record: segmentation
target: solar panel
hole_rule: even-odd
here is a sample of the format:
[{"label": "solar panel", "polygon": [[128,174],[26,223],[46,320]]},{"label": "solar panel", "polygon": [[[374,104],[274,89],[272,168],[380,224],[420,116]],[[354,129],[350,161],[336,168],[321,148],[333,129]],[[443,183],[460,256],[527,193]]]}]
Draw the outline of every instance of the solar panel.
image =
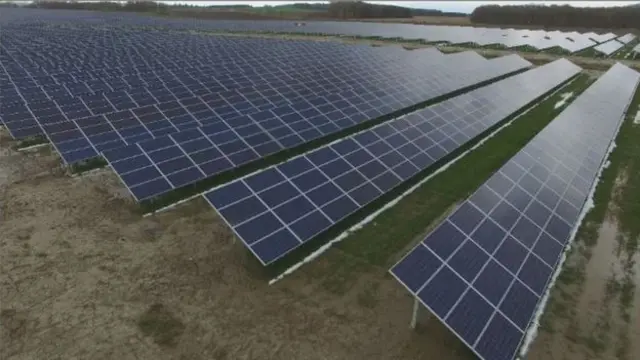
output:
[{"label": "solar panel", "polygon": [[630,33],[626,34],[625,35],[618,38],[616,40],[624,44],[627,44],[631,42],[636,39],[636,36],[634,34]]},{"label": "solar panel", "polygon": [[614,53],[623,47],[625,45],[621,43],[616,40],[610,40],[606,42],[598,45],[593,49],[596,51],[608,56]]},{"label": "solar panel", "polygon": [[[527,62],[518,57],[509,56],[489,62],[486,67],[457,70],[455,76],[450,69],[448,75],[441,73],[436,76],[443,78],[448,77],[448,81],[439,83],[436,87],[431,87],[437,80],[420,81],[412,88],[404,86],[385,89],[381,84],[373,94],[365,89],[345,92],[324,97],[317,97],[265,111],[261,111],[224,120],[221,115],[217,121],[205,124],[198,130],[183,132],[154,140],[173,148],[178,155],[192,160],[184,165],[199,168],[198,176],[176,183],[167,180],[170,173],[163,171],[134,170],[127,165],[122,166],[118,163],[132,161],[129,157],[134,157],[136,162],[146,158],[145,165],[149,168],[156,163],[151,157],[138,155],[145,143],[134,144],[122,149],[103,151],[103,155],[138,201],[157,196],[163,193],[200,180],[204,176],[208,177],[255,160],[278,151],[296,146],[399,110],[419,102],[437,97],[514,71],[527,66]],[[164,183],[161,187],[147,188],[147,184]],[[195,142],[199,146],[190,146]]]},{"label": "solar panel", "polygon": [[[14,84],[8,91],[14,92],[8,96],[3,96],[3,104],[26,103],[28,108],[31,103],[53,100],[58,103],[78,97],[90,97],[101,94],[119,110],[132,107],[130,102],[118,102],[117,107],[113,102],[112,95],[121,95],[121,90],[129,91],[136,106],[141,106],[193,96],[228,90],[232,87],[240,87],[247,83],[264,83],[265,76],[293,83],[299,81],[310,82],[319,77],[312,72],[323,71],[326,67],[321,62],[329,60],[335,61],[348,71],[359,56],[363,62],[375,54],[380,59],[390,60],[397,59],[400,53],[389,56],[382,51],[364,47],[347,47],[343,45],[308,45],[313,43],[284,42],[292,51],[273,54],[271,49],[277,48],[278,40],[273,41],[271,46],[263,46],[259,39],[254,47],[254,53],[234,58],[230,61],[215,61],[220,52],[217,48],[215,53],[209,54],[203,49],[198,52],[199,56],[208,55],[208,61],[216,64],[193,68],[198,63],[195,58],[182,68],[167,65],[163,62],[160,69],[154,70],[144,63],[134,64],[135,72],[116,71],[94,70],[86,68],[68,73],[48,73],[27,66],[28,72],[19,76],[17,70],[24,72],[24,63],[15,63],[16,68],[11,71]],[[35,118],[16,119],[24,122],[9,125],[11,133],[33,135],[39,135],[37,127],[33,126]],[[424,55],[438,54],[437,50],[414,52],[413,60],[420,61],[425,59]],[[152,95],[139,99],[132,96],[143,87],[148,87]],[[110,110],[108,104],[100,106],[94,105],[92,115],[98,115]],[[333,84],[342,84],[342,78],[333,78],[324,82],[324,86],[328,92]],[[231,47],[245,46],[242,41],[231,41]],[[265,64],[260,61],[265,57],[269,57],[271,61]],[[27,129],[15,128],[22,124],[26,124]],[[368,61],[368,67],[380,66]],[[69,120],[75,119],[66,114]],[[407,51],[402,50],[405,56]]]},{"label": "solar panel", "polygon": [[639,82],[640,74],[618,63],[592,85],[437,227],[398,263],[390,271],[411,293],[482,359],[501,360],[513,359],[534,317],[537,305],[544,294],[572,231],[577,225],[579,216]]},{"label": "solar panel", "polygon": [[206,193],[205,197],[243,242],[263,264],[271,263],[389,191],[446,156],[512,114],[578,73],[580,68],[565,60],[560,60],[467,93],[382,124],[278,165],[225,185]]},{"label": "solar panel", "polygon": [[[202,96],[216,90],[224,91],[237,86],[239,74],[231,73],[226,76],[233,79],[233,84],[228,84],[226,88],[217,81],[223,78],[218,76],[218,80],[214,80],[211,87],[197,83],[190,83],[190,91],[185,89],[182,85],[163,80],[159,80],[153,83],[151,78],[147,79],[146,89],[133,90],[129,93],[121,91],[116,91],[101,93],[96,89],[88,93],[85,83],[72,83],[76,86],[83,85],[82,89],[73,88],[73,92],[80,92],[81,106],[86,106],[89,113],[83,116],[104,114],[118,110],[131,109],[135,107],[148,105],[192,97],[195,92]],[[25,135],[37,135],[41,133],[36,126],[38,121],[28,111],[24,111],[21,119],[13,119],[13,123],[8,127],[13,134],[20,134],[18,138],[25,137]],[[297,79],[284,83],[274,89],[283,91],[301,81],[313,82],[312,78],[306,76],[302,73],[291,71],[287,74],[286,69],[278,69],[279,73],[261,73],[260,76],[272,75],[277,78],[286,79],[286,75],[293,76],[297,75]],[[349,86],[343,84],[344,80],[336,75],[324,79],[321,91],[334,92]],[[64,113],[64,103],[77,100],[64,97],[60,99],[54,99],[56,103],[52,107],[59,106]],[[426,55],[430,56],[439,52],[435,50],[428,52],[418,52],[423,56],[417,56],[415,60],[425,60]],[[70,114],[65,112],[66,120],[75,120],[82,114],[74,113]],[[337,57],[333,60],[339,63],[341,58]],[[313,68],[307,67],[305,71],[313,71]],[[37,106],[37,103],[25,106]],[[72,85],[66,83],[66,88]],[[20,96],[17,100],[23,100]],[[38,102],[47,101],[42,99]]]}]

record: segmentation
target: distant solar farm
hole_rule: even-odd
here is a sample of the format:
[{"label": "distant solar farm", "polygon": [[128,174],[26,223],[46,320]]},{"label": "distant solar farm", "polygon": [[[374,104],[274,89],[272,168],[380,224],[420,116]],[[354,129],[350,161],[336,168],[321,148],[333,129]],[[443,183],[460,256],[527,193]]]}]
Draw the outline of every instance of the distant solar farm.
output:
[{"label": "distant solar farm", "polygon": [[[527,30],[336,22],[310,22],[302,26],[287,21],[199,21],[143,17],[138,15],[8,9],[0,20],[0,121],[17,144],[51,144],[65,168],[78,173],[103,166],[115,173],[134,201],[154,211],[192,197],[203,198],[262,266],[272,265],[356,216],[360,226],[367,226],[364,219],[409,188],[470,149],[581,76],[582,68],[563,58],[538,66],[515,54],[487,59],[472,51],[446,54],[433,47],[409,51],[400,47],[208,34],[204,31],[295,33],[408,39],[455,44],[500,45],[506,48],[530,47],[540,51],[558,47],[572,54],[592,48],[608,57],[636,39],[634,35],[550,32]],[[563,252],[569,247],[640,80],[639,72],[619,63],[609,69],[524,146],[410,250],[406,248],[389,271],[396,280],[482,360],[510,360],[527,350],[526,334],[534,329],[542,301],[562,266]]]}]

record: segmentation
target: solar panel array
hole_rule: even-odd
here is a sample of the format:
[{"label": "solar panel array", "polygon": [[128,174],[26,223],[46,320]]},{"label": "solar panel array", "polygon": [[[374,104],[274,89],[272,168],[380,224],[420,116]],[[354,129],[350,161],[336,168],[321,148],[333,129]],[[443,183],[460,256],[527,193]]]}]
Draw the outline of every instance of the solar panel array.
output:
[{"label": "solar panel array", "polygon": [[[7,35],[0,56],[8,82],[3,85],[1,119],[16,139],[45,133],[68,165],[94,157],[103,151],[222,121],[235,122],[236,118],[272,109],[286,111],[283,107],[300,105],[304,101],[321,101],[344,104],[343,92],[363,94],[368,103],[358,111],[348,104],[326,115],[342,129],[345,122],[358,123],[393,108],[410,105],[459,88],[458,84],[471,85],[471,79],[486,80],[492,72],[503,76],[503,69],[528,66],[528,62],[512,57],[487,61],[473,52],[447,56],[446,61],[436,60],[441,54],[432,48],[408,52],[398,48],[377,48],[330,43],[318,43],[254,39],[234,39],[188,34],[158,34],[146,31],[97,31],[89,27],[62,28],[51,25],[46,34],[41,34],[41,28],[26,26]],[[68,51],[86,59],[84,71],[77,69],[77,63],[63,58]],[[467,68],[470,73],[458,74],[455,66]],[[182,58],[183,54],[189,54],[189,62]]]},{"label": "solar panel array", "polygon": [[[39,17],[48,21],[77,22],[79,17],[88,23],[104,26],[120,26],[128,24],[140,26],[155,26],[179,30],[190,29],[225,31],[238,31],[316,34],[355,36],[371,36],[387,38],[421,39],[427,41],[456,43],[499,44],[509,47],[530,46],[541,50],[559,47],[571,52],[576,52],[593,46],[600,42],[607,41],[617,36],[611,33],[599,35],[594,33],[584,34],[574,32],[570,33],[557,31],[547,32],[540,30],[502,29],[474,27],[402,24],[360,22],[312,21],[298,27],[294,21],[263,21],[219,20],[213,21],[174,19],[159,19],[155,17],[146,17],[135,14],[107,14],[99,17],[94,14],[79,11],[54,14],[32,10],[9,9],[7,15],[15,17],[14,23],[21,23],[28,20],[29,16],[24,13],[31,11],[34,17]],[[13,16],[14,12],[21,13]]]},{"label": "solar panel array", "polygon": [[610,146],[640,81],[640,74],[617,63],[581,95],[421,242],[390,270],[398,280],[482,359],[501,360],[513,359],[533,319],[538,303],[545,293],[560,257],[567,244]]},{"label": "solar panel array", "polygon": [[276,166],[222,186],[205,194],[206,198],[244,243],[264,265],[273,262],[312,238],[433,164],[579,72],[580,68],[565,60],[560,60],[511,77],[382,124],[295,158]]},{"label": "solar panel array", "polygon": [[607,56],[609,56],[624,47],[624,44],[621,43],[615,40],[610,40],[606,42],[598,45],[594,47],[594,50]]},{"label": "solar panel array", "polygon": [[634,40],[636,39],[636,35],[635,35],[632,33],[627,33],[629,34],[625,34],[625,35],[618,38],[616,40],[624,44],[628,44]]},{"label": "solar panel array", "polygon": [[[328,88],[319,89],[330,93],[338,89],[332,83],[340,80],[321,76],[328,71],[325,63],[342,61],[345,72],[373,57],[379,67],[403,54],[394,49],[389,51],[373,49],[362,46],[333,45],[253,39],[245,41],[236,39],[178,34],[156,35],[152,32],[108,32],[109,36],[102,31],[87,28],[71,32],[65,29],[59,33],[52,28],[44,41],[48,46],[41,49],[38,41],[29,41],[16,35],[12,40],[13,32],[5,37],[0,54],[0,60],[8,81],[2,85],[3,110],[1,116],[14,137],[19,138],[41,134],[43,125],[67,122],[92,115],[99,115],[193,97],[259,86],[262,92],[292,92],[285,85],[296,89],[319,78]],[[76,69],[78,63],[56,56],[73,52],[83,60],[84,70]],[[37,33],[22,29],[14,33],[38,40]],[[405,57],[406,61],[414,61],[413,66],[424,60],[418,56]],[[263,63],[259,55],[273,58],[273,62]],[[124,60],[118,52],[132,52]],[[438,52],[425,50],[418,53],[433,55]],[[412,69],[412,64],[405,62],[405,71]],[[277,102],[282,100],[275,96],[266,100]],[[79,50],[75,44],[87,47]],[[91,49],[93,44],[102,50]],[[180,55],[188,55],[188,62]],[[388,71],[398,70],[392,66]],[[127,45],[118,44],[127,40]]]},{"label": "solar panel array", "polygon": [[[405,76],[388,77],[382,76],[374,81],[372,87],[365,87],[366,79],[359,80],[360,85],[354,83],[351,89],[321,96],[316,92],[304,99],[282,106],[269,109],[265,108],[237,116],[221,116],[196,129],[186,130],[119,148],[103,152],[104,157],[118,174],[135,198],[139,201],[158,196],[165,192],[179,188],[272,154],[394,112],[413,105],[529,66],[528,62],[513,56],[487,61],[483,59],[477,67],[467,62],[476,56],[454,57],[468,63],[465,67],[450,56],[441,56],[434,65],[407,72]],[[363,65],[364,74],[370,81],[372,72]]]},{"label": "solar panel array", "polygon": [[584,34],[584,35],[596,42],[599,43],[605,42],[609,40],[613,39],[617,37],[616,34],[610,33],[611,32],[604,34],[597,34],[593,32],[592,32]]}]

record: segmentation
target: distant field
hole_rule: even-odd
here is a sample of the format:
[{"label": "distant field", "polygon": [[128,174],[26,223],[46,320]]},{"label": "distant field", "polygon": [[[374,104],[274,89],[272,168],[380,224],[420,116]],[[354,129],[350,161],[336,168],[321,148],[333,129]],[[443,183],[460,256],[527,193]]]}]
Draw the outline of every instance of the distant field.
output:
[{"label": "distant field", "polygon": [[[434,16],[422,16],[424,17],[402,18],[376,19],[354,19],[351,21],[383,22],[425,24],[438,25],[465,26],[488,27],[513,28],[516,29],[545,29],[545,26],[527,25],[501,25],[477,23],[473,23],[469,17],[456,17]],[[589,32],[603,33],[612,32],[621,35],[631,32],[633,33],[640,34],[640,31],[636,29],[612,29],[590,28],[576,28],[550,27],[545,30],[575,31],[584,33]]]},{"label": "distant field", "polygon": [[421,17],[405,18],[398,18],[376,19],[353,19],[353,21],[381,22],[402,23],[427,24],[440,25],[448,25],[469,26],[473,25],[471,22],[469,17],[455,17],[433,16],[419,16]]}]

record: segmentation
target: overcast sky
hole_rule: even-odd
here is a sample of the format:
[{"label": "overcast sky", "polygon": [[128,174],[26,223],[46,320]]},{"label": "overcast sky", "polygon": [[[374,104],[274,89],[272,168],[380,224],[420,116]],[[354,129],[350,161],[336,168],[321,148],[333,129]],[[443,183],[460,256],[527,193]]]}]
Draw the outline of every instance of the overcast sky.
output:
[{"label": "overcast sky", "polygon": [[[390,4],[408,7],[416,8],[435,9],[445,11],[470,13],[478,6],[487,4],[508,5],[526,4],[522,1],[366,1],[372,3]],[[327,1],[306,1],[302,0],[296,1],[226,1],[164,1],[167,3],[182,3],[208,5],[212,4],[225,5],[250,4],[254,6],[275,5],[289,4],[298,2],[313,3],[322,3]],[[568,1],[564,2],[560,1],[530,1],[525,3],[546,5],[557,4],[555,5],[567,4],[578,7],[597,7],[624,6],[629,4],[636,3],[640,0],[634,1]]]}]

